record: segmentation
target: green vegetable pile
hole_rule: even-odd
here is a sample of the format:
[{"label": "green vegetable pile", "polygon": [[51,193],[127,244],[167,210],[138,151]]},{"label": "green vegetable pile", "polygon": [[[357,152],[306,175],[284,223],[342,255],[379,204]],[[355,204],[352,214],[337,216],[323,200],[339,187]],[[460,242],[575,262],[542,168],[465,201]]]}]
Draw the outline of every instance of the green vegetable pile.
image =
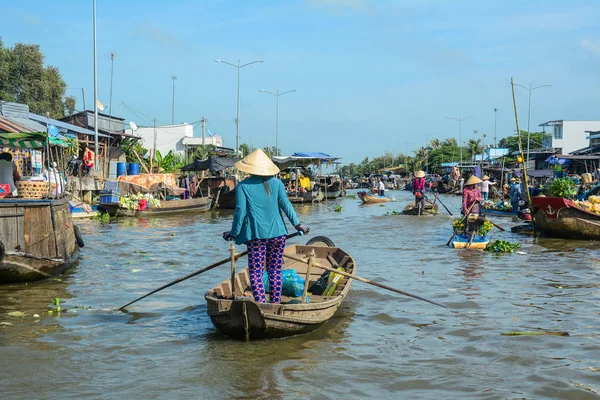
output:
[{"label": "green vegetable pile", "polygon": [[548,189],[549,196],[556,197],[570,198],[576,196],[577,190],[575,183],[569,178],[558,178],[553,181]]},{"label": "green vegetable pile", "polygon": [[139,200],[143,198],[147,199],[149,206],[154,208],[159,207],[161,203],[160,200],[153,197],[152,194],[134,194],[134,195],[123,197],[121,198],[120,205],[130,210],[136,210],[139,204]]},{"label": "green vegetable pile", "polygon": [[521,246],[517,243],[512,243],[502,240],[497,240],[492,244],[488,244],[485,249],[485,251],[495,253],[514,253],[512,252]]}]

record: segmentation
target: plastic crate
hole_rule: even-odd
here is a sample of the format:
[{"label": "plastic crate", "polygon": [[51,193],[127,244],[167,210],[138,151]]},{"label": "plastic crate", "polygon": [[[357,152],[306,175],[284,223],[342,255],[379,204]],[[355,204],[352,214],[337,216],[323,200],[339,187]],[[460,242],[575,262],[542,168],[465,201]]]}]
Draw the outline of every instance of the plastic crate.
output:
[{"label": "plastic crate", "polygon": [[111,193],[101,193],[99,196],[99,202],[100,204],[107,203],[114,203],[119,202],[119,196],[115,194]]},{"label": "plastic crate", "polygon": [[104,191],[111,191],[115,193],[119,193],[119,189],[118,182],[116,181],[106,181],[104,184]]}]

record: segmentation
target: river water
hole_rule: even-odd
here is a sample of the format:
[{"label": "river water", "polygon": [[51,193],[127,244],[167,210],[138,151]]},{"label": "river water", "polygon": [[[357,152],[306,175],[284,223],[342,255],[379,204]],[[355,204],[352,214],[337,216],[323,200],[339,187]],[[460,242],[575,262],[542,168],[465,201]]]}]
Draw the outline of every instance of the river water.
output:
[{"label": "river water", "polygon": [[[335,317],[314,333],[290,338],[245,343],[231,340],[217,333],[206,314],[204,292],[228,276],[227,264],[163,291],[132,306],[127,314],[115,311],[120,306],[161,285],[228,256],[228,245],[220,235],[231,226],[232,212],[222,211],[202,215],[128,220],[103,225],[95,221],[79,222],[86,244],[78,265],[58,280],[0,287],[0,393],[2,398],[127,398],[212,399],[299,398],[326,399],[383,397],[433,399],[448,398],[473,399],[540,398],[580,399],[597,398],[600,390],[599,296],[600,246],[596,243],[533,238],[495,230],[493,238],[520,242],[522,254],[494,255],[475,250],[455,250],[444,246],[451,234],[451,218],[442,210],[438,217],[385,216],[411,200],[409,192],[390,192],[398,202],[365,206],[355,199],[341,199],[334,203],[296,207],[300,219],[311,227],[311,235],[325,235],[352,254],[358,265],[358,275],[449,305],[444,309],[357,282]],[[568,331],[569,336],[501,336],[510,331]],[[54,297],[59,297],[64,311],[58,317],[46,313]],[[458,197],[440,197],[451,210],[458,210]],[[512,221],[498,217],[493,221],[509,229]],[[340,213],[332,210],[336,203],[344,208]],[[304,244],[307,236],[292,241]],[[14,317],[15,310],[26,315]]]}]

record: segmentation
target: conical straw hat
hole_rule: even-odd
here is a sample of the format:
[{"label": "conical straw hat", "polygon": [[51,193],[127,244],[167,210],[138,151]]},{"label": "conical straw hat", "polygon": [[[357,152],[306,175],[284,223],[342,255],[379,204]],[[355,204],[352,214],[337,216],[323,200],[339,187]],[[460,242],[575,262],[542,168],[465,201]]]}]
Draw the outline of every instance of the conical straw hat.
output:
[{"label": "conical straw hat", "polygon": [[420,170],[415,173],[415,177],[420,178],[426,177],[425,176],[425,172],[421,170]]},{"label": "conical straw hat", "polygon": [[246,172],[252,175],[263,176],[273,176],[280,172],[279,168],[272,162],[260,147],[239,161],[235,163],[234,167],[241,171]]},{"label": "conical straw hat", "polygon": [[482,179],[484,180],[488,180],[491,178],[489,176],[485,175],[484,175]]},{"label": "conical straw hat", "polygon": [[465,186],[472,185],[474,185],[482,182],[482,180],[474,175],[473,175],[465,182]]}]

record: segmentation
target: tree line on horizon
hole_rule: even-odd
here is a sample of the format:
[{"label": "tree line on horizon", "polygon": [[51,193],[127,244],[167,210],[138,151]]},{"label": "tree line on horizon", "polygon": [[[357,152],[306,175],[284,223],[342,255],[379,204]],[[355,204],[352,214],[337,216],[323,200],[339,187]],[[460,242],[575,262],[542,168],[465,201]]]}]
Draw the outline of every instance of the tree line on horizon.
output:
[{"label": "tree line on horizon", "polygon": [[[427,170],[431,173],[444,173],[443,163],[459,162],[461,150],[456,139],[452,137],[442,140],[432,138],[426,146],[420,147],[411,154],[400,153],[395,155],[388,151],[381,156],[370,159],[366,157],[359,164],[351,163],[340,167],[339,171],[341,175],[350,177],[377,174],[398,167],[404,167],[408,171]],[[482,139],[469,139],[462,148],[462,161],[470,161],[477,155],[482,155],[484,149]],[[516,160],[514,153],[519,151],[518,135],[502,138],[498,143],[498,148],[508,148],[508,155],[504,157],[505,163],[510,163]],[[544,132],[531,132],[530,137],[530,149],[537,149],[542,148],[543,139],[551,136]],[[527,141],[527,131],[520,130],[523,143],[523,151],[526,151]]]}]

